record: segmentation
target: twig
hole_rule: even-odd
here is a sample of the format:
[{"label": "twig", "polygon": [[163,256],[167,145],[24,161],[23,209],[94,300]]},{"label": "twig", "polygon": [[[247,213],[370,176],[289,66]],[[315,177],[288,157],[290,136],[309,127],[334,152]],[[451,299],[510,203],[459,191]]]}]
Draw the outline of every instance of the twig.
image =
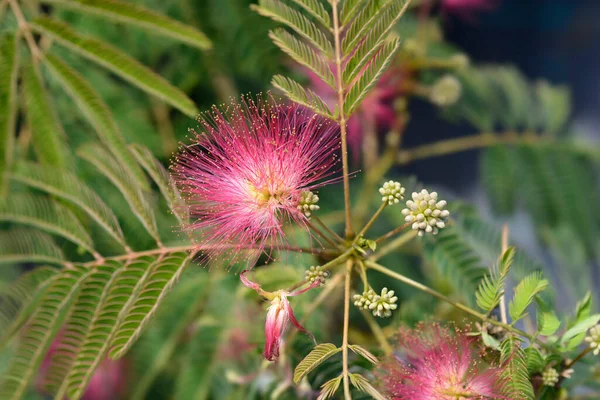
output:
[{"label": "twig", "polygon": [[306,223],[308,227],[309,227],[330,245],[334,248],[338,246],[338,243],[336,243],[328,236],[321,230],[317,227],[309,220],[307,220]]},{"label": "twig", "polygon": [[507,330],[518,334],[546,348],[550,346],[535,337],[523,331],[505,323],[489,318],[485,315],[474,310],[467,306],[457,302],[442,294],[422,284],[372,261],[366,260],[366,265],[371,268],[409,285],[451,305],[460,310],[483,321],[503,328]]},{"label": "twig", "polygon": [[329,233],[335,240],[341,243],[342,243],[346,241],[321,220],[318,216],[314,215],[313,214],[311,218],[315,220],[321,227],[325,229],[325,231]]},{"label": "twig", "polygon": [[389,238],[402,231],[411,225],[410,223],[406,223],[402,225],[385,234],[381,236],[376,239],[375,240],[376,243],[379,243]]},{"label": "twig", "polygon": [[369,259],[373,261],[376,261],[381,258],[398,248],[407,243],[417,236],[417,231],[411,230],[398,237],[371,255]]},{"label": "twig", "polygon": [[381,203],[381,205],[371,218],[359,233],[357,236],[357,240],[360,237],[365,235],[366,233],[377,219],[386,207],[388,205],[387,201]]},{"label": "twig", "polygon": [[43,56],[43,55],[39,49],[32,34],[26,19],[16,0],[8,0],[8,4],[9,3],[17,20],[20,31],[22,31],[29,48],[34,58],[34,62],[36,65]]},{"label": "twig", "polygon": [[384,351],[385,355],[391,355],[393,352],[393,348],[389,343],[382,329],[369,311],[361,309],[361,313],[365,319],[371,330],[373,334]]}]

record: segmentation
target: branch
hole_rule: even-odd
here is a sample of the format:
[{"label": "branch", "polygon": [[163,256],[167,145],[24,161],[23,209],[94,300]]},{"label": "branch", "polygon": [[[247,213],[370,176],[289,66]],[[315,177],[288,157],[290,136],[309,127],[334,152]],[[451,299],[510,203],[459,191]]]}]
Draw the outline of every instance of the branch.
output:
[{"label": "branch", "polygon": [[459,152],[483,148],[499,144],[534,144],[548,146],[563,149],[566,147],[573,151],[577,152],[595,159],[600,159],[600,150],[591,147],[578,145],[571,143],[559,142],[548,138],[547,136],[533,132],[525,132],[520,134],[512,131],[499,134],[497,133],[486,132],[476,135],[443,140],[433,143],[420,146],[398,152],[397,163],[401,165],[409,164],[417,160],[440,156],[447,155]]}]

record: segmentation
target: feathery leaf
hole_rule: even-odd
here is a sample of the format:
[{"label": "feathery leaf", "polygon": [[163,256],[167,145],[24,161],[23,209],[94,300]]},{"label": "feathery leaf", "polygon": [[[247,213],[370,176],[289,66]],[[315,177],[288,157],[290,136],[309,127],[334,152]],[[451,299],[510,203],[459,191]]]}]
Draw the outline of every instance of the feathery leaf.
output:
[{"label": "feathery leaf", "polygon": [[506,279],[514,258],[515,251],[515,247],[509,247],[500,257],[497,268],[492,269],[491,273],[484,277],[475,295],[477,304],[482,309],[489,313],[498,305],[504,293],[504,287]]},{"label": "feathery leaf", "polygon": [[305,89],[297,82],[289,78],[279,75],[275,75],[272,80],[272,85],[280,90],[293,101],[312,110],[316,113],[330,119],[334,118],[327,104],[317,95],[309,89]]},{"label": "feathery leaf", "polygon": [[504,374],[504,378],[513,398],[528,400],[534,400],[534,391],[528,375],[528,368],[524,353],[520,346],[519,340],[510,334],[501,344],[501,362],[505,367],[503,368]]},{"label": "feathery leaf", "polygon": [[139,5],[115,0],[42,0],[42,2],[77,11],[94,14],[105,17],[111,21],[119,21],[141,27],[154,34],[160,34],[169,37],[198,48],[202,50],[206,50],[212,47],[211,43],[204,33],[195,28],[161,14],[152,11]]},{"label": "feathery leaf", "polygon": [[48,232],[61,236],[78,245],[92,254],[95,253],[92,240],[88,233],[72,211],[69,208],[58,202],[46,197],[28,193],[15,193],[8,197],[4,203],[0,202],[0,221],[10,221],[25,225],[29,225]]},{"label": "feathery leaf", "polygon": [[117,277],[108,285],[104,288],[104,301],[100,308],[96,309],[85,338],[66,378],[66,395],[72,400],[81,398],[89,381],[92,377],[94,371],[101,361],[106,357],[110,343],[121,321],[125,318],[143,286],[147,278],[152,272],[151,266],[158,262],[156,258],[150,257],[140,257],[129,262],[120,268]]},{"label": "feathery leaf", "polygon": [[0,398],[14,400],[20,399],[31,382],[62,323],[69,311],[73,301],[80,289],[81,285],[91,272],[84,268],[64,269],[61,275],[54,279],[49,288],[28,324],[28,328],[19,344],[12,362],[0,383]]},{"label": "feathery leaf", "polygon": [[379,52],[381,47],[385,44],[385,40],[388,34],[404,13],[408,6],[409,1],[398,1],[392,3],[382,14],[373,27],[367,34],[349,58],[345,65],[343,73],[343,80],[348,85],[352,83],[355,78],[359,75],[362,69],[373,56]]},{"label": "feathery leaf", "polygon": [[286,25],[295,31],[328,56],[333,55],[333,48],[331,42],[322,30],[318,28],[315,24],[299,12],[288,6],[279,0],[260,0],[258,5],[251,5],[252,9],[264,16]]},{"label": "feathery leaf", "polygon": [[312,71],[331,87],[335,89],[335,79],[331,70],[325,61],[309,46],[284,29],[279,28],[269,32],[269,36],[278,47],[300,64],[308,68]]},{"label": "feathery leaf", "polygon": [[95,130],[102,141],[111,151],[122,166],[135,176],[137,183],[144,189],[149,189],[146,177],[131,155],[110,110],[99,95],[84,77],[77,71],[53,54],[47,54],[44,60],[45,64],[51,72],[55,76]]},{"label": "feathery leaf", "polygon": [[341,375],[328,381],[321,386],[321,391],[317,399],[318,400],[325,400],[331,397],[333,397],[339,388],[343,377]]},{"label": "feathery leaf", "polygon": [[527,308],[532,302],[537,294],[544,290],[548,286],[549,282],[545,279],[543,279],[541,272],[537,271],[524,278],[516,287],[514,291],[514,296],[509,305],[509,313],[514,323],[523,317]]},{"label": "feathery leaf", "polygon": [[139,144],[132,144],[130,148],[139,164],[141,165],[155,182],[165,199],[171,211],[182,225],[187,222],[189,218],[187,206],[182,198],[178,189],[175,183],[161,163],[157,160],[149,149]]},{"label": "feathery leaf", "polygon": [[0,264],[5,263],[33,262],[46,263],[61,264],[65,258],[62,251],[54,242],[51,236],[37,230],[22,228],[15,228],[11,230],[0,231]]},{"label": "feathery leaf", "polygon": [[116,217],[113,213],[97,194],[70,172],[57,170],[49,167],[43,167],[33,163],[25,162],[21,162],[18,166],[17,170],[11,175],[13,179],[68,201],[82,209],[108,233],[112,237],[126,249],[128,248]]},{"label": "feathery leaf", "polygon": [[70,152],[69,154],[65,133],[52,106],[39,73],[31,63],[23,70],[23,92],[27,117],[28,125],[32,135],[32,142],[38,161],[43,164],[63,168],[69,166]]},{"label": "feathery leaf", "polygon": [[342,349],[330,343],[321,343],[316,346],[297,366],[294,371],[293,381],[297,384],[307,375],[323,362],[340,351]]},{"label": "feathery leaf", "polygon": [[364,358],[370,362],[376,366],[379,362],[378,358],[370,352],[361,346],[357,345],[349,345],[349,348],[355,353],[360,355]]},{"label": "feathery leaf", "polygon": [[161,241],[159,236],[153,211],[146,199],[143,192],[132,180],[130,175],[123,171],[112,155],[99,145],[91,145],[87,144],[78,150],[79,156],[92,164],[117,187],[129,205],[131,210],[158,244],[161,245]]},{"label": "feathery leaf", "polygon": [[142,288],[137,292],[129,311],[120,322],[117,330],[111,342],[110,354],[111,358],[119,358],[124,355],[138,338],[162,302],[173,286],[178,280],[181,274],[194,257],[194,253],[190,254],[183,252],[169,255],[161,259],[150,267],[150,273],[145,280]]},{"label": "feathery leaf", "polygon": [[19,54],[16,50],[17,42],[14,35],[10,34],[5,34],[0,37],[0,199],[6,196],[8,185],[8,179],[7,174],[11,169],[13,157],[14,132],[17,107],[17,81],[19,69]]},{"label": "feathery leaf", "polygon": [[362,391],[370,395],[373,399],[378,400],[386,400],[386,398],[374,388],[368,380],[363,375],[351,373],[349,377],[351,382],[353,386]]},{"label": "feathery leaf", "polygon": [[304,9],[322,24],[327,28],[330,28],[331,24],[330,18],[329,14],[325,8],[319,0],[291,0],[295,3]]},{"label": "feathery leaf", "polygon": [[96,39],[84,36],[79,34],[66,24],[48,17],[40,17],[30,22],[31,28],[38,33],[45,35],[83,56],[99,64],[145,91],[163,100],[190,117],[197,115],[198,111],[192,100],[188,98],[186,94],[140,63],[126,54],[114,47]]},{"label": "feathery leaf", "polygon": [[383,46],[368,65],[365,70],[349,90],[344,102],[345,114],[349,117],[356,109],[362,100],[375,85],[391,61],[396,52],[399,48],[399,39],[394,39]]},{"label": "feathery leaf", "polygon": [[74,361],[84,342],[92,323],[93,318],[104,303],[107,292],[105,288],[111,285],[118,275],[118,270],[122,265],[114,261],[109,261],[104,264],[91,268],[89,276],[82,285],[76,299],[73,304],[72,311],[63,326],[60,337],[60,341],[50,363],[44,384],[49,391],[56,394],[56,398],[63,399],[67,385],[66,378],[73,365]]},{"label": "feathery leaf", "polygon": [[48,267],[39,267],[22,275],[5,290],[0,291],[0,304],[2,304],[0,311],[0,348],[1,349],[8,344],[10,339],[16,334],[23,325],[26,320],[35,310],[44,294],[46,289],[59,272],[57,269]]},{"label": "feathery leaf", "polygon": [[342,25],[346,25],[361,9],[361,8],[366,2],[366,0],[345,0],[343,3],[340,15],[340,18]]}]

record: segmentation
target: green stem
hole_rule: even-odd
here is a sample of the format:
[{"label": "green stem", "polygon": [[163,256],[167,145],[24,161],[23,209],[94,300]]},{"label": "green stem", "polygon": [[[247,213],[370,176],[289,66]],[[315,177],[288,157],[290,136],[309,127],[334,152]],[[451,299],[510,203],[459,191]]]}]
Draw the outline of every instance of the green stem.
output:
[{"label": "green stem", "polygon": [[375,337],[383,350],[385,355],[390,355],[394,352],[385,335],[385,334],[373,316],[369,311],[360,309],[361,313],[365,319]]},{"label": "green stem", "polygon": [[317,227],[309,220],[306,221],[307,225],[324,240],[335,249],[339,245],[336,243],[331,239],[321,230]]},{"label": "green stem", "polygon": [[[321,266],[322,270],[328,270],[334,267],[344,261],[348,259],[353,252],[353,249],[350,249],[345,252],[334,259]],[[288,292],[291,292],[297,289],[307,283],[308,281],[304,280],[295,284],[287,289]]]},{"label": "green stem", "polygon": [[417,231],[411,230],[398,237],[371,255],[370,260],[375,261],[381,258],[407,243],[417,236]]},{"label": "green stem", "polygon": [[402,231],[411,225],[410,223],[406,223],[402,225],[385,234],[381,236],[376,239],[375,240],[376,243],[380,243],[385,240],[389,238]]},{"label": "green stem", "polygon": [[584,349],[581,353],[568,363],[566,364],[565,365],[564,369],[568,369],[572,367],[575,363],[579,361],[589,353],[593,350],[591,349],[593,348],[589,347],[585,349]]},{"label": "green stem", "polygon": [[343,366],[343,378],[344,396],[345,400],[351,400],[352,398],[350,392],[348,361],[348,340],[349,318],[350,292],[351,276],[353,261],[351,260],[347,260],[346,264],[344,298],[344,314],[342,348]]},{"label": "green stem", "polygon": [[313,214],[311,217],[313,219],[327,232],[337,241],[341,243],[345,243],[345,240],[334,231],[330,228],[317,216]]},{"label": "green stem", "polygon": [[343,80],[342,71],[341,28],[339,21],[338,10],[339,0],[332,0],[333,28],[333,33],[335,45],[336,84],[337,88],[338,102],[337,106],[339,114],[338,121],[340,126],[341,138],[342,163],[343,175],[344,198],[345,210],[345,235],[347,239],[351,239],[353,235],[351,216],[348,158],[347,129],[346,125],[347,121],[344,109],[345,86]]},{"label": "green stem", "polygon": [[440,293],[424,285],[374,262],[367,260],[366,265],[371,268],[400,281],[413,287],[438,299],[445,302],[466,313],[483,321],[503,328],[514,333],[516,333],[528,339],[532,342],[536,342],[545,348],[549,346],[535,337],[523,331],[512,326],[496,320],[488,318],[485,314],[480,313],[463,304],[459,303]]},{"label": "green stem", "polygon": [[388,205],[387,201],[381,203],[381,205],[371,218],[359,233],[356,238],[358,238],[365,235],[366,233],[377,219],[386,207]]}]

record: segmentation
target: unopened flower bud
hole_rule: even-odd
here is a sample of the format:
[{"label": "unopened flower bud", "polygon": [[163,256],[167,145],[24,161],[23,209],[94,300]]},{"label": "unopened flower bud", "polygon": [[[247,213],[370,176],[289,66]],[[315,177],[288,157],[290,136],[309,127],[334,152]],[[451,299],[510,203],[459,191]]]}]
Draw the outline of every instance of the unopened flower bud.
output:
[{"label": "unopened flower bud", "polygon": [[329,271],[323,270],[321,266],[311,266],[305,273],[305,280],[309,281],[311,283],[318,281],[321,285],[325,283],[326,280],[330,275]]},{"label": "unopened flower bud", "polygon": [[590,350],[591,348],[592,350],[594,355],[598,355],[600,352],[600,325],[597,325],[593,327],[588,331],[588,335],[585,339],[585,341],[589,343]]},{"label": "unopened flower bud", "polygon": [[558,382],[560,378],[560,376],[556,369],[553,368],[548,366],[542,374],[542,381],[545,386],[547,386],[554,387]]},{"label": "unopened flower bud", "polygon": [[451,61],[453,62],[457,69],[464,69],[468,67],[470,63],[469,57],[464,54],[458,53],[460,54],[456,54],[451,57]]},{"label": "unopened flower bud", "polygon": [[438,200],[438,195],[435,191],[430,193],[424,189],[420,193],[412,192],[412,199],[406,202],[407,208],[402,210],[402,214],[405,215],[405,221],[412,224],[412,229],[418,231],[418,235],[422,237],[424,233],[438,234],[439,230],[445,227],[449,215],[449,211],[444,209],[448,203],[444,200]]},{"label": "unopened flower bud", "polygon": [[404,198],[404,194],[406,189],[399,184],[401,183],[390,180],[390,181],[384,183],[382,187],[378,190],[382,196],[382,202],[387,202],[389,206],[398,203]]},{"label": "unopened flower bud", "polygon": [[388,291],[388,289],[384,287],[382,290],[380,295],[376,295],[373,299],[371,303],[368,308],[372,311],[373,315],[377,317],[386,318],[391,316],[393,310],[397,309],[397,303],[398,297],[394,296],[394,291]]},{"label": "unopened flower bud", "polygon": [[353,296],[354,304],[354,305],[360,309],[364,310],[368,310],[370,305],[372,304],[373,300],[377,295],[375,293],[372,289],[367,290],[369,291],[364,291],[361,295],[357,294]]},{"label": "unopened flower bud", "polygon": [[321,209],[317,204],[319,200],[319,197],[311,191],[303,191],[297,207],[308,219],[312,214],[312,212]]},{"label": "unopened flower bud", "polygon": [[461,95],[462,91],[462,86],[456,77],[450,75],[446,75],[441,78],[431,87],[431,91],[429,97],[433,103],[441,107],[449,106],[457,102]]}]

